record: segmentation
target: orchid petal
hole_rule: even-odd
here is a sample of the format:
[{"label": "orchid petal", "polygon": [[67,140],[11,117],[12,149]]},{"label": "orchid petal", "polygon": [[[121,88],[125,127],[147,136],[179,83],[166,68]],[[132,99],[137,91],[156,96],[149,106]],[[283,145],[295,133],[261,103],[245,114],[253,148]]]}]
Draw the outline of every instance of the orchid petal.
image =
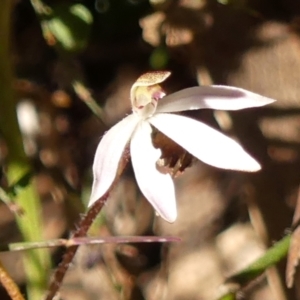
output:
[{"label": "orchid petal", "polygon": [[208,164],[219,168],[252,172],[260,170],[260,166],[257,161],[252,158],[237,142],[214,129],[203,123],[183,116],[168,114],[157,114],[149,119],[149,122],[159,130],[177,143],[198,159]]},{"label": "orchid petal", "polygon": [[144,121],[139,124],[132,138],[130,147],[132,163],[136,179],[141,191],[161,217],[170,222],[174,222],[177,216],[175,193],[174,186],[171,176],[168,174],[164,174],[158,171],[156,164],[161,155],[161,151],[153,147],[151,136],[152,128],[148,122]]},{"label": "orchid petal", "polygon": [[187,110],[205,109],[228,110],[238,110],[253,107],[258,107],[266,105],[275,101],[275,100],[262,96],[240,88],[225,86],[202,86],[200,87],[194,87],[185,89],[166,96],[158,102],[157,112],[175,112]]},{"label": "orchid petal", "polygon": [[90,200],[88,205],[90,206],[101,197],[105,194],[113,182],[116,176],[118,168],[119,162],[123,153],[124,149],[130,138],[139,120],[134,114],[128,116],[121,121],[115,125],[104,135],[97,148],[94,160],[93,167],[93,172],[94,178]]}]

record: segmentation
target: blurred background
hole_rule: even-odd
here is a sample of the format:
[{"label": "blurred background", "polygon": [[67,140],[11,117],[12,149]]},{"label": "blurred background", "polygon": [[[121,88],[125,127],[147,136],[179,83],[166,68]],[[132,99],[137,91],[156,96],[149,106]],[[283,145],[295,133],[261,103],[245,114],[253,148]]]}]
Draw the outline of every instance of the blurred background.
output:
[{"label": "blurred background", "polygon": [[[9,54],[2,59],[10,61],[14,74],[11,83],[16,101],[13,106],[17,114],[25,151],[33,171],[33,183],[41,203],[42,236],[44,240],[69,236],[85,211],[92,182],[91,168],[96,147],[106,130],[131,112],[129,94],[131,86],[140,75],[151,70],[171,70],[172,76],[162,85],[168,94],[190,86],[217,84],[237,86],[276,99],[275,103],[263,108],[232,112],[202,110],[185,113],[222,131],[238,140],[262,165],[262,171],[252,174],[220,170],[193,159],[191,165],[175,178],[179,219],[171,225],[155,215],[153,209],[138,189],[130,163],[97,220],[89,232],[90,236],[131,235],[173,235],[181,238],[183,242],[164,244],[110,244],[98,246],[85,245],[80,248],[60,290],[60,299],[71,300],[128,300],[215,300],[229,287],[223,285],[226,277],[238,271],[263,254],[267,248],[286,234],[291,225],[300,181],[300,82],[300,5],[298,1],[288,0],[117,0],[56,1],[11,0]],[[287,289],[285,283],[285,261],[276,269],[272,269],[237,295],[237,299],[269,300],[300,299],[299,284],[296,277],[295,288]],[[5,244],[22,240],[16,221],[14,206],[3,203],[0,207],[0,241]],[[5,252],[0,254],[0,259],[15,281],[24,289],[27,283],[22,264],[22,254]],[[8,139],[2,132],[10,130],[10,125],[0,123],[0,162],[2,166],[1,185],[4,189],[8,186],[5,170],[10,151]],[[51,250],[53,270],[61,260],[64,249]],[[6,103],[0,101],[0,110],[5,114]],[[196,131],[188,134],[202,142]],[[10,299],[2,289],[1,299]]]}]

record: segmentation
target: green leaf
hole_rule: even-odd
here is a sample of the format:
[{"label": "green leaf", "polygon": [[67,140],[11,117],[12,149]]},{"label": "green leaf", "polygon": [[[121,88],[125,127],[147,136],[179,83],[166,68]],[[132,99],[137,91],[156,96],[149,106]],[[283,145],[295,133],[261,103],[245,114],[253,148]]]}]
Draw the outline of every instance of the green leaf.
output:
[{"label": "green leaf", "polygon": [[[41,217],[41,206],[39,198],[34,186],[27,181],[27,176],[30,165],[23,148],[23,142],[17,119],[13,86],[14,79],[11,66],[11,47],[10,42],[12,38],[10,34],[12,24],[11,19],[13,6],[10,0],[2,0],[0,3],[0,34],[1,38],[0,55],[0,130],[8,149],[8,155],[5,164],[7,182],[10,186],[18,182],[18,186],[22,186],[22,191],[17,190],[17,195],[14,199],[15,203],[24,210],[24,215],[16,215],[16,220],[21,233],[25,241],[30,242],[36,239],[42,239],[43,223]],[[48,251],[44,250],[29,250],[24,257],[24,267],[27,279],[26,283],[27,289],[28,299],[33,300],[38,300],[42,298],[49,277],[50,265],[50,256]],[[9,196],[5,199],[9,201]],[[20,177],[23,180],[19,181]]]},{"label": "green leaf", "polygon": [[292,237],[288,235],[284,237],[265,252],[265,254],[259,258],[257,260],[241,271],[227,279],[226,282],[227,285],[232,285],[228,292],[223,294],[218,300],[235,300],[238,292],[243,286],[245,286],[254,280],[264,272],[270,267],[273,266],[286,257],[288,252],[291,238]]},{"label": "green leaf", "polygon": [[44,20],[43,24],[46,29],[52,34],[55,40],[55,45],[67,52],[78,52],[82,51],[86,47],[89,37],[93,18],[89,10],[84,6],[80,4],[77,4],[69,6],[65,4],[61,4],[52,8],[52,13],[50,19]]},{"label": "green leaf", "polygon": [[245,285],[263,273],[268,268],[274,265],[280,261],[287,256],[288,251],[290,243],[291,236],[287,235],[278,242],[268,249],[264,255],[251,264],[245,269],[229,278],[227,281],[237,283],[241,285]]},{"label": "green leaf", "polygon": [[219,298],[218,300],[236,300],[236,296],[235,293],[231,293],[231,292],[229,293],[224,295]]}]

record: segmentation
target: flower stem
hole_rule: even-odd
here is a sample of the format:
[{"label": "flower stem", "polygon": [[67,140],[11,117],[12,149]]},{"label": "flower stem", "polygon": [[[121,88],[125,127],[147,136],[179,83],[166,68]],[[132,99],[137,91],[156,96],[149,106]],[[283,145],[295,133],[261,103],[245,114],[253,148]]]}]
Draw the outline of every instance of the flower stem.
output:
[{"label": "flower stem", "polygon": [[[127,146],[121,159],[116,177],[113,183],[107,192],[99,199],[93,204],[86,214],[81,220],[71,238],[78,238],[86,236],[87,233],[93,222],[102,209],[115,185],[122,173],[129,159],[129,151]],[[59,265],[54,274],[52,278],[46,295],[44,300],[52,300],[55,295],[59,289],[68,268],[74,257],[79,246],[75,245],[68,248],[64,256],[62,261]]]},{"label": "flower stem", "polygon": [[[62,282],[69,265],[73,259],[79,246],[75,245],[68,248],[64,256],[62,261],[55,272],[52,279],[48,290],[46,295],[45,300],[52,300],[56,294]],[[90,209],[85,216],[80,222],[77,230],[73,233],[73,238],[86,236],[88,230],[96,217],[99,213],[103,207],[110,194],[110,189],[106,194],[97,201],[94,204]]]}]

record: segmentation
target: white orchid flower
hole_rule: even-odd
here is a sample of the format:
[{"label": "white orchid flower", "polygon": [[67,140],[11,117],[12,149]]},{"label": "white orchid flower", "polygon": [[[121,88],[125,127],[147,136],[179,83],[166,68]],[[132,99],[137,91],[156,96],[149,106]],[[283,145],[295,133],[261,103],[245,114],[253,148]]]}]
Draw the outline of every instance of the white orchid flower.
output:
[{"label": "white orchid flower", "polygon": [[164,81],[170,74],[169,72],[153,72],[142,75],[132,86],[130,95],[133,112],[106,132],[99,144],[96,152],[93,167],[94,179],[89,207],[107,192],[116,177],[120,160],[127,144],[130,143],[130,151],[133,168],[138,185],[142,192],[160,216],[169,222],[174,222],[177,216],[175,192],[173,181],[170,174],[164,174],[159,171],[156,164],[161,155],[161,150],[153,147],[151,135],[153,126],[185,149],[196,158],[208,164],[219,168],[252,172],[260,170],[260,164],[248,154],[237,142],[205,124],[187,117],[170,113],[188,110],[202,109],[235,110],[262,106],[273,102],[273,100],[239,88],[224,86],[207,86],[187,88],[166,96],[158,84]]}]

